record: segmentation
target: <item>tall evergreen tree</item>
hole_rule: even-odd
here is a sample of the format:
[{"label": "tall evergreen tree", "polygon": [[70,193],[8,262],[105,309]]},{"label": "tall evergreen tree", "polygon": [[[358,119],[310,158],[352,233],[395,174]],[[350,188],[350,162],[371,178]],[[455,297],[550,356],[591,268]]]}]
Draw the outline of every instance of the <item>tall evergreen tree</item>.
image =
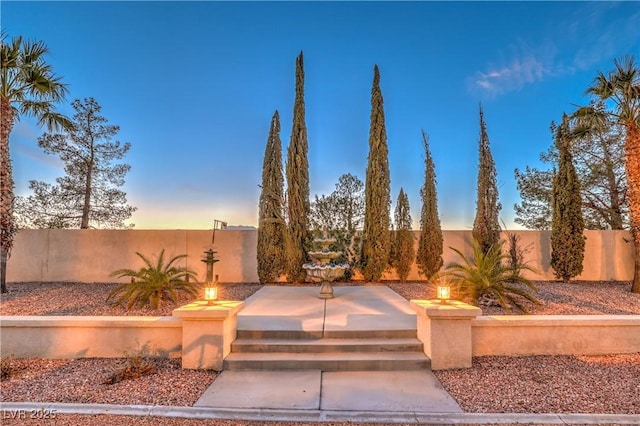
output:
[{"label": "tall evergreen tree", "polygon": [[[621,125],[625,130],[625,166],[628,190],[630,227],[635,249],[634,276],[631,292],[640,294],[640,65],[636,63],[634,56],[624,56],[614,61],[615,68],[607,73],[599,72],[587,92],[599,100],[607,102],[611,105],[611,109],[607,112],[608,118]],[[597,120],[599,114],[597,110],[582,107],[574,114],[579,117],[585,118],[590,116]]]},{"label": "tall evergreen tree", "polygon": [[137,209],[127,203],[126,193],[117,187],[124,186],[126,174],[130,171],[130,165],[117,161],[124,158],[131,145],[113,139],[119,131],[119,126],[108,124],[108,120],[101,114],[102,107],[91,97],[83,100],[76,99],[71,104],[76,112],[72,119],[73,126],[62,133],[46,133],[38,139],[38,145],[48,154],[58,155],[64,165],[65,175],[56,179],[56,184],[52,185],[42,181],[30,181],[30,188],[35,193],[25,198],[19,196],[16,203],[16,211],[25,226],[39,228],[104,228],[109,229],[130,228],[134,225],[124,223]]},{"label": "tall evergreen tree", "polygon": [[296,71],[295,98],[293,114],[293,124],[290,141],[288,148],[286,166],[288,222],[286,247],[287,279],[291,282],[300,282],[304,281],[306,274],[302,266],[308,258],[307,253],[310,237],[308,221],[310,216],[308,151],[307,131],[305,121],[303,52],[296,58]]},{"label": "tall evergreen tree", "polygon": [[396,228],[392,251],[391,262],[397,273],[398,277],[401,282],[405,282],[409,273],[415,257],[414,242],[412,227],[412,221],[410,213],[410,207],[408,197],[401,187],[398,197],[395,212],[395,224]]},{"label": "tall evergreen tree", "polygon": [[501,209],[501,205],[498,201],[497,174],[494,161],[491,153],[489,140],[481,104],[479,111],[480,122],[479,159],[477,189],[477,199],[476,214],[473,226],[473,236],[478,242],[484,253],[488,252],[491,246],[497,244],[500,238],[500,229],[498,216]]},{"label": "tall evergreen tree", "polygon": [[377,64],[374,68],[374,75],[371,96],[371,108],[368,163],[366,171],[365,194],[365,215],[363,237],[362,255],[361,259],[363,276],[366,281],[375,281],[380,279],[388,265],[390,250],[390,175],[388,161],[388,152],[382,94],[380,88],[380,76]]},{"label": "tall evergreen tree", "polygon": [[425,176],[423,185],[420,192],[422,203],[420,226],[421,231],[418,250],[416,260],[420,273],[429,278],[439,271],[443,264],[442,254],[443,252],[443,238],[437,203],[436,181],[435,166],[430,152],[428,136],[424,130],[422,132],[425,155]]},{"label": "tall evergreen tree", "polygon": [[257,242],[257,262],[259,279],[261,283],[274,282],[285,270],[285,260],[284,253],[286,228],[283,214],[284,182],[282,163],[282,152],[280,136],[280,127],[279,114],[277,109],[273,115],[263,161],[262,180],[259,207],[259,222]]},{"label": "tall evergreen tree", "polygon": [[559,168],[553,179],[552,202],[553,207],[551,241],[552,248],[551,259],[551,265],[554,270],[556,277],[566,282],[582,272],[585,246],[585,239],[583,235],[584,227],[582,212],[582,204],[579,181],[568,146],[569,142],[568,133],[568,121],[565,114],[562,125],[556,127],[552,123],[552,129],[555,133],[556,146],[559,152]]}]

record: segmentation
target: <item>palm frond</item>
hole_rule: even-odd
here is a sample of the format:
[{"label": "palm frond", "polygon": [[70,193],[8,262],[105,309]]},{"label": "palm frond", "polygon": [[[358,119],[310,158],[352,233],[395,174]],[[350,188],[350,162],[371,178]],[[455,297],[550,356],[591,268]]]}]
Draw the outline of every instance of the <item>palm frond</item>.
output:
[{"label": "palm frond", "polygon": [[192,297],[197,297],[199,288],[195,282],[197,273],[186,267],[172,265],[187,255],[181,255],[175,256],[165,263],[165,252],[163,248],[155,261],[136,251],[145,266],[136,271],[131,269],[122,269],[112,272],[111,276],[126,277],[131,277],[135,279],[133,282],[120,285],[108,295],[107,301],[113,300],[114,304],[126,304],[126,308],[131,309],[134,305],[149,306],[156,310],[162,302],[177,304],[180,292]]},{"label": "palm frond", "polygon": [[[458,289],[461,295],[471,299],[472,303],[477,304],[479,299],[484,295],[491,295],[505,310],[509,311],[514,307],[525,312],[525,306],[518,301],[517,297],[523,297],[528,300],[533,301],[537,299],[529,292],[535,290],[533,283],[522,275],[522,271],[536,271],[528,265],[520,262],[514,265],[510,263],[510,256],[502,251],[504,240],[493,246],[485,253],[479,243],[474,238],[472,242],[473,248],[473,254],[467,258],[459,249],[450,248],[460,257],[461,261],[452,263],[447,266],[446,274]],[[513,286],[520,283],[523,287]]]}]

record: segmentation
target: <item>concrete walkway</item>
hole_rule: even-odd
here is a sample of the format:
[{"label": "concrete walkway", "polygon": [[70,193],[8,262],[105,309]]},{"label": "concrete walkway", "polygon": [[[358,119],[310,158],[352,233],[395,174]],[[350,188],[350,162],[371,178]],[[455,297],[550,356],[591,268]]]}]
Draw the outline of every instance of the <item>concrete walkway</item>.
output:
[{"label": "concrete walkway", "polygon": [[298,331],[313,337],[331,337],[338,335],[342,338],[352,335],[358,338],[372,330],[378,334],[385,331],[416,330],[416,315],[406,300],[386,286],[334,286],[335,299],[318,299],[319,287],[265,286],[246,300],[243,309],[238,315],[238,331],[259,330]]}]

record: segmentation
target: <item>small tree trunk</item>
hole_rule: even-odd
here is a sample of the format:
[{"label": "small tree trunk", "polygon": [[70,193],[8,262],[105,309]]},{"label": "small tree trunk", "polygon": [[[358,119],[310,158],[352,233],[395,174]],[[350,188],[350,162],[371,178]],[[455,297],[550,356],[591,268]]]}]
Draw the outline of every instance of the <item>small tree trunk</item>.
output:
[{"label": "small tree trunk", "polygon": [[640,255],[639,257],[640,251],[640,236],[638,231],[634,237],[634,245],[635,251],[634,258],[635,256],[634,269],[634,277],[631,292],[640,294]]},{"label": "small tree trunk", "polygon": [[13,237],[15,233],[15,224],[13,216],[13,203],[14,197],[13,190],[14,186],[9,148],[9,135],[13,126],[13,111],[8,98],[0,97],[0,251],[1,255],[0,268],[0,292],[7,292],[6,283],[6,265],[9,254],[13,245]]},{"label": "small tree trunk", "polygon": [[0,251],[0,292],[5,294],[8,290],[6,284],[6,263],[7,265],[8,254],[4,247]]},{"label": "small tree trunk", "polygon": [[626,159],[625,164],[626,168],[629,197],[629,207],[632,237],[633,237],[635,251],[634,256],[635,260],[634,265],[634,277],[631,292],[640,294],[640,131],[637,126],[630,125],[625,127],[627,128],[627,138],[625,144],[625,153]]}]

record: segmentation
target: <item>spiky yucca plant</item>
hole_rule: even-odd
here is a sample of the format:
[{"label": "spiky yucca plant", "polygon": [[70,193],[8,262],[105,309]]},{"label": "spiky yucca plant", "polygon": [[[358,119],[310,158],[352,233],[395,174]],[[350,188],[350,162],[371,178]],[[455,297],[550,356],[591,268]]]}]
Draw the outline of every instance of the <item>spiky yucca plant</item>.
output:
[{"label": "spiky yucca plant", "polygon": [[135,252],[143,261],[146,266],[136,271],[131,269],[122,269],[112,272],[110,276],[116,276],[120,278],[128,277],[132,278],[131,282],[120,285],[109,293],[107,302],[113,300],[113,304],[118,305],[126,304],[126,310],[131,309],[134,305],[147,306],[157,309],[160,303],[169,301],[173,303],[177,303],[178,293],[185,293],[193,297],[197,297],[199,289],[196,283],[197,276],[194,271],[186,267],[173,265],[179,260],[186,257],[186,254],[174,256],[165,265],[164,249],[162,249],[155,264],[141,253]]},{"label": "spiky yucca plant", "polygon": [[470,257],[466,257],[459,249],[451,248],[463,261],[448,264],[446,274],[463,296],[469,297],[476,304],[483,295],[495,298],[502,308],[509,312],[513,307],[525,313],[529,313],[521,299],[525,299],[535,304],[540,304],[531,292],[536,290],[535,285],[528,279],[523,276],[521,272],[526,270],[535,271],[525,263],[512,264],[509,254],[502,252],[504,241],[500,240],[497,244],[491,245],[485,254],[481,245],[475,238],[472,242],[474,254]]}]

